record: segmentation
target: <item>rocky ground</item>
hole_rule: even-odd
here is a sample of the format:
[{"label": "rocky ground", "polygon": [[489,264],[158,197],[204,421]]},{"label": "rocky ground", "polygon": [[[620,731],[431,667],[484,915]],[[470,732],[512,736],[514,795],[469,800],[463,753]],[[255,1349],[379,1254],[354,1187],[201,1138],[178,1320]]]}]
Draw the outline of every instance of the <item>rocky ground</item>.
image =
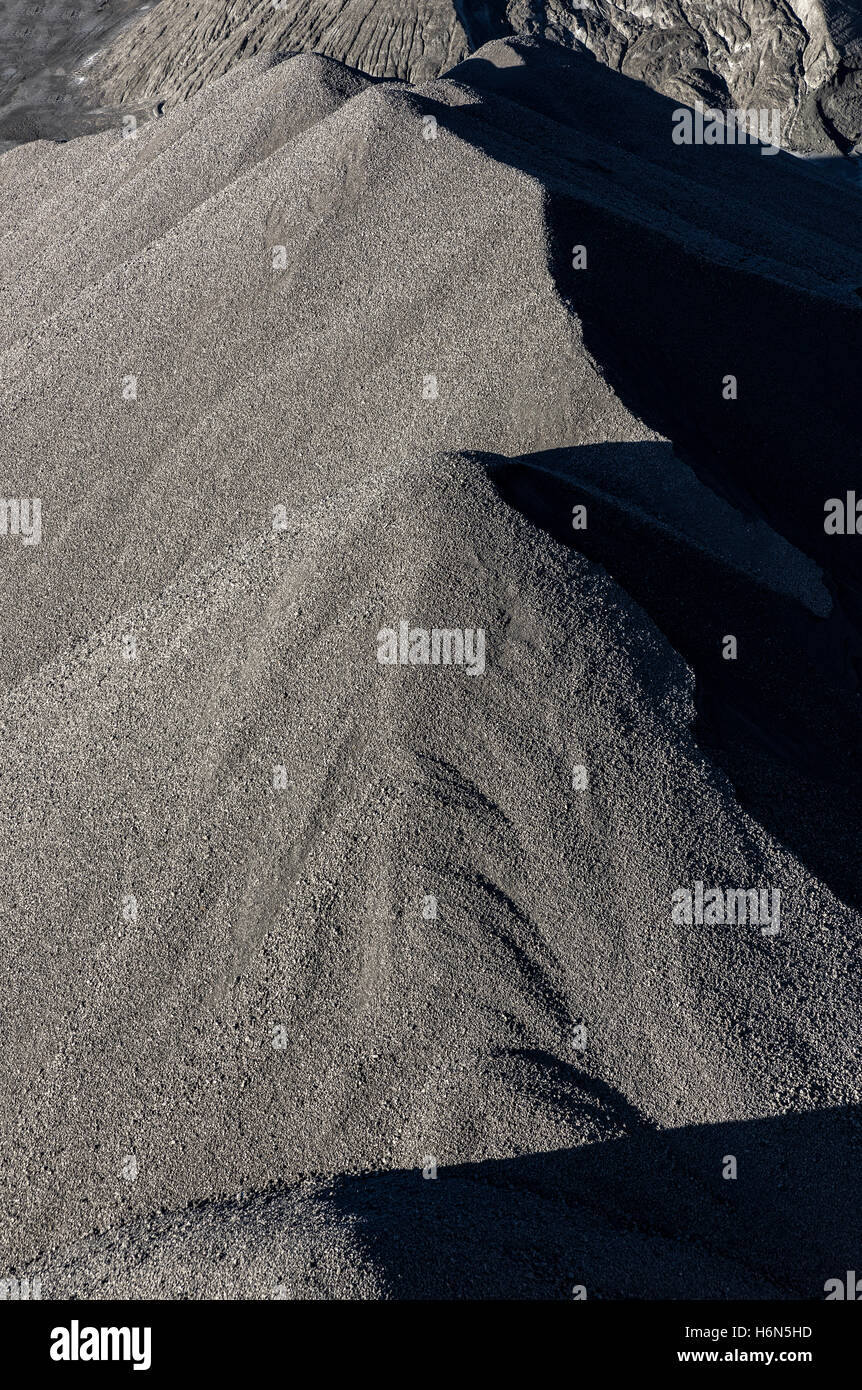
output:
[{"label": "rocky ground", "polygon": [[[3,895],[0,1111],[2,1244],[10,1271],[41,1278],[45,1296],[388,1297],[821,1297],[824,1281],[856,1266],[855,1174],[859,1159],[860,621],[856,536],[824,531],[824,505],[858,486],[862,262],[858,196],[803,161],[749,147],[674,145],[674,101],[564,44],[506,38],[418,86],[378,80],[322,56],[252,57],[124,139],[116,128],[65,143],[23,143],[0,158],[0,396],[7,498],[41,500],[39,543],[0,536]],[[701,885],[780,892],[780,928],[674,916],[675,895]],[[423,662],[421,632],[482,631],[482,666]],[[414,661],[381,663],[381,631],[416,631]]]},{"label": "rocky ground", "polygon": [[760,108],[779,112],[783,147],[801,153],[835,156],[856,153],[862,136],[862,22],[858,0],[655,0],[646,6],[638,0],[476,0],[196,0],[160,0],[156,5],[135,0],[85,0],[79,5],[11,2],[0,17],[0,44],[9,61],[0,77],[0,141],[63,136],[118,122],[125,113],[142,120],[181,101],[255,53],[310,52],[331,56],[370,75],[420,82],[441,74],[486,42],[517,32],[588,47],[604,64],[690,106],[697,101],[722,110]]}]

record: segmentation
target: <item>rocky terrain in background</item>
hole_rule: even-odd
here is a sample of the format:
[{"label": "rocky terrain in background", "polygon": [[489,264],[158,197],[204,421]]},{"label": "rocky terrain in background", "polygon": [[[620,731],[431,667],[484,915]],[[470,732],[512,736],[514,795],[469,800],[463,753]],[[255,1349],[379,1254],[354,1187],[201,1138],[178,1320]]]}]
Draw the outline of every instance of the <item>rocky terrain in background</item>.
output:
[{"label": "rocky terrain in background", "polygon": [[99,111],[99,101],[83,86],[90,56],[105,46],[121,28],[153,5],[139,0],[11,0],[5,0],[0,10],[0,152],[14,143],[41,138],[62,139],[117,121],[117,112]]},{"label": "rocky terrain in background", "polygon": [[147,116],[184,100],[238,62],[260,52],[315,52],[335,58],[369,75],[420,82],[446,71],[477,47],[507,33],[519,32],[588,47],[602,63],[688,105],[697,101],[721,109],[761,107],[780,111],[783,146],[795,151],[824,155],[852,153],[862,137],[862,23],[859,0],[590,0],[394,0],[277,0],[189,0],[164,0],[152,7],[126,0],[104,0],[77,8],[50,3],[22,5],[14,2],[0,18],[0,43],[16,73],[0,91],[0,138],[19,139],[57,135],[116,120],[121,111]]},{"label": "rocky terrain in background", "polygon": [[697,101],[721,109],[761,107],[781,110],[785,148],[818,153],[849,153],[862,137],[862,19],[858,0],[685,0],[663,0],[645,5],[641,0],[585,0],[581,5],[567,0],[544,0],[532,11],[544,33],[582,42],[605,64],[691,106]]},{"label": "rocky terrain in background", "polygon": [[92,76],[94,87],[109,102],[120,105],[158,99],[169,106],[180,102],[242,60],[260,52],[314,52],[338,59],[370,75],[420,82],[452,67],[470,52],[469,25],[462,24],[461,7],[450,0],[293,0],[240,0],[164,0],[100,55]]}]

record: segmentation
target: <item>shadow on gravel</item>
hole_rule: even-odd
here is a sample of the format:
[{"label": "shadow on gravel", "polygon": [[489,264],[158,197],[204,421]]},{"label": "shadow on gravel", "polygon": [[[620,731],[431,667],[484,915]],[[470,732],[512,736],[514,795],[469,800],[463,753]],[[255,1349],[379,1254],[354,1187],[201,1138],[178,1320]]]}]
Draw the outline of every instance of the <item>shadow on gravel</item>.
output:
[{"label": "shadow on gravel", "polygon": [[[862,1267],[862,1248],[858,1231],[858,1178],[862,1129],[860,1107],[641,1134],[581,1149],[438,1168],[436,1179],[424,1179],[420,1169],[338,1179],[330,1196],[337,1211],[355,1222],[354,1235],[397,1299],[570,1299],[579,1284],[590,1298],[777,1298],[823,1300],[825,1281]],[[729,1155],[737,1160],[737,1180],[721,1177]]]},{"label": "shadow on gravel", "polygon": [[[860,495],[862,319],[862,196],[853,186],[787,154],[762,155],[758,146],[675,145],[672,136],[677,103],[596,62],[588,53],[516,40],[486,49],[497,61],[477,55],[448,75],[498,103],[492,118],[477,116],[473,107],[436,107],[439,122],[546,186],[552,274],[583,325],[585,344],[627,407],[674,443],[675,450],[718,493],[762,516],[836,576],[857,587],[861,570],[856,537],[824,535],[824,502],[856,488]],[[574,269],[572,251],[577,244],[588,248],[587,269]],[[723,399],[725,376],[737,377],[737,400]],[[529,66],[518,62],[519,48],[529,49]]]},{"label": "shadow on gravel", "polygon": [[[700,742],[725,766],[743,804],[848,903],[862,908],[862,702],[862,535],[826,535],[824,503],[854,491],[862,503],[862,301],[862,196],[849,184],[787,154],[763,155],[757,146],[674,145],[672,137],[675,103],[575,50],[517,40],[491,46],[449,74],[490,103],[487,117],[478,106],[436,107],[439,122],[542,184],[546,190],[551,272],[582,327],[585,345],[621,400],[674,446],[615,444],[556,451],[519,460],[500,476],[501,492],[537,525],[601,563],[652,617],[697,673]],[[832,597],[831,616],[815,616],[780,583],[758,582],[738,571],[716,498],[725,500],[753,524],[761,519],[821,568],[820,589]],[[701,482],[704,511],[716,513],[707,545],[696,524],[661,527],[596,479],[629,467],[659,494],[682,459]],[[589,504],[589,529],[573,533],[570,507],[579,500]],[[737,636],[738,660],[722,660],[724,635]],[[573,268],[573,246],[587,247],[587,269]],[[726,376],[736,377],[737,399],[723,398]]]},{"label": "shadow on gravel", "polygon": [[[862,710],[853,669],[862,665],[862,642],[858,631],[837,602],[828,617],[816,616],[800,599],[776,590],[740,570],[745,557],[763,552],[754,523],[740,518],[735,533],[709,510],[716,500],[697,484],[666,443],[594,445],[529,455],[497,467],[492,475],[503,498],[544,531],[602,565],[647,613],[694,670],[697,678],[698,741],[727,772],[743,805],[844,901],[862,908],[862,797]],[[738,637],[739,657],[734,661],[722,659],[722,637],[729,633]],[[572,507],[587,506],[587,529],[572,530]],[[662,493],[675,499],[673,522],[662,516]],[[631,495],[656,502],[649,516]],[[774,561],[776,583],[782,579],[780,552]],[[691,532],[685,530],[684,508],[690,507]]]}]

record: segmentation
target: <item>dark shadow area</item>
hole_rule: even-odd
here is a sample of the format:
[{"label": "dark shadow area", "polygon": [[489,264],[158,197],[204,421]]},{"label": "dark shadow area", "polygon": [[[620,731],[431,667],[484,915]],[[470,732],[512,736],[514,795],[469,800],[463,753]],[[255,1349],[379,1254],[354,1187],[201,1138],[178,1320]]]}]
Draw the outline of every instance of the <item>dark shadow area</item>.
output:
[{"label": "dark shadow area", "polygon": [[[624,499],[604,495],[593,466],[591,520],[587,532],[571,531],[571,508],[582,485],[576,451],[531,457],[500,480],[507,497],[538,525],[602,563],[652,617],[697,673],[700,741],[723,763],[743,803],[846,901],[862,907],[860,683],[862,679],[862,535],[825,533],[826,501],[862,493],[862,302],[862,197],[859,190],[803,160],[752,145],[674,144],[674,102],[597,63],[588,53],[520,39],[490,46],[451,74],[483,97],[483,104],[437,109],[440,123],[539,181],[545,188],[551,274],[582,327],[585,347],[628,409],[673,442],[673,451],[710,490],[705,500],[724,499],[751,521],[761,519],[819,566],[834,605],[830,618],[817,617],[796,600],[733,569],[718,516],[708,554],[678,526],[660,529]],[[663,446],[640,445],[642,461],[661,482]],[[605,449],[609,476],[632,446],[609,444],[589,451]],[[738,637],[738,660],[722,660],[723,635]],[[586,247],[587,268],[574,267],[573,247]],[[724,399],[727,377],[736,378],[736,399]]]},{"label": "dark shadow area", "polygon": [[455,0],[455,11],[467,37],[471,50],[475,50],[489,42],[513,33],[512,28],[508,21],[506,0]]},{"label": "dark shadow area", "polygon": [[[755,525],[739,517],[735,530],[727,525],[721,505],[688,477],[667,443],[592,445],[531,455],[495,468],[493,476],[504,499],[557,540],[601,564],[650,616],[697,676],[698,741],[728,774],[743,805],[843,900],[862,908],[862,707],[854,673],[862,663],[862,641],[858,628],[837,601],[828,617],[817,616],[800,599],[767,586],[768,570],[759,580],[739,567],[762,549]],[[724,660],[721,640],[728,632],[738,637],[738,660]],[[587,529],[572,530],[572,507],[587,506]],[[656,499],[652,516],[643,511],[625,489]],[[662,516],[662,495],[673,498],[674,522]],[[773,563],[775,583],[784,578],[780,552]],[[686,534],[682,517],[688,507],[692,534]]]},{"label": "dark shadow area", "polygon": [[[862,1267],[858,1206],[862,1114],[857,1106],[805,1114],[660,1131],[644,1130],[633,1136],[579,1149],[440,1167],[434,1180],[416,1170],[341,1177],[330,1195],[337,1212],[355,1222],[355,1237],[386,1280],[393,1297],[409,1299],[493,1298],[506,1299],[571,1299],[576,1285],[584,1286],[588,1298],[671,1299],[777,1298],[823,1300],[825,1281]],[[736,1160],[736,1179],[723,1178],[730,1156]]]},{"label": "dark shadow area", "polygon": [[[674,144],[673,133],[677,103],[598,63],[586,51],[515,40],[465,62],[449,74],[489,99],[488,111],[439,106],[439,121],[546,186],[552,270],[562,295],[581,320],[586,346],[621,399],[650,426],[672,440],[676,451],[713,489],[762,516],[847,585],[858,615],[860,559],[854,537],[824,534],[824,502],[860,487],[862,308],[854,291],[862,285],[862,198],[855,188],[786,153],[764,155],[759,145]],[[587,269],[572,267],[574,245],[587,247]],[[737,399],[723,399],[725,377],[736,377]],[[529,54],[528,66],[516,61],[519,50]]]}]

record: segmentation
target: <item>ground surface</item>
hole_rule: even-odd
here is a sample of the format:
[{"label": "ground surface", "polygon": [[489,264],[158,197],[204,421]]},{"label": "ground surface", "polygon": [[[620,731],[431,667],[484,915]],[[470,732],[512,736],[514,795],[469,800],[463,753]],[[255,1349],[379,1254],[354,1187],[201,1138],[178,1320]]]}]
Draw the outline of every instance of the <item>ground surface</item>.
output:
[{"label": "ground surface", "polygon": [[[860,759],[858,538],[824,533],[824,504],[858,480],[862,255],[858,198],[787,155],[672,144],[671,102],[576,50],[508,39],[419,87],[373,80],[324,57],[252,58],[137,133],[20,145],[0,159],[0,397],[7,497],[42,499],[41,544],[4,535],[0,814],[4,847],[0,1109],[3,1244],[11,1268],[42,1277],[45,1296],[496,1296],[813,1297],[857,1260]],[[673,894],[696,883],[781,892],[780,929],[674,921]],[[484,667],[380,664],[378,633],[401,624],[484,632]]]}]

